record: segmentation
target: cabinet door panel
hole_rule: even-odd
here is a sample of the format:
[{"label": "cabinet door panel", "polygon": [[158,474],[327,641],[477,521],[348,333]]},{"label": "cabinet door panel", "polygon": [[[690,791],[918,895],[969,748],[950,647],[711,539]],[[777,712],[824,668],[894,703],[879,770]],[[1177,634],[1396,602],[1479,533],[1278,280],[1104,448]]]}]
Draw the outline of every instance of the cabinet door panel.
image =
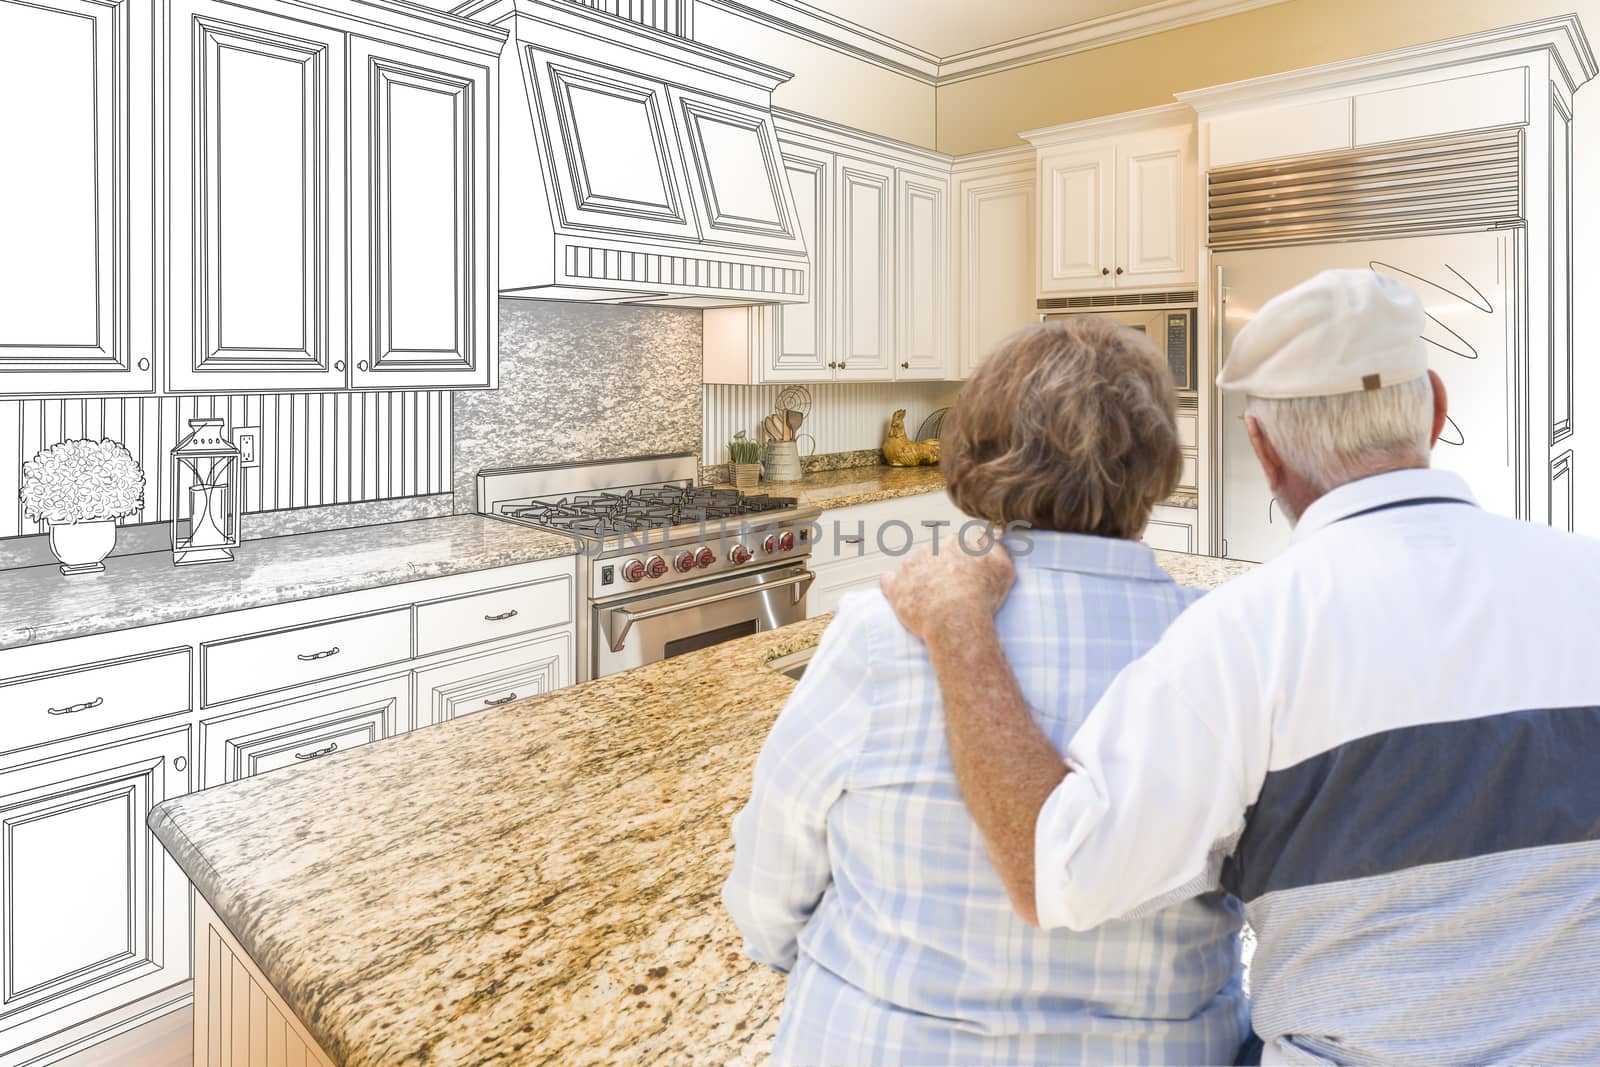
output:
[{"label": "cabinet door panel", "polygon": [[[144,101],[148,90],[130,77],[130,38],[137,39],[141,70],[149,49],[147,13],[143,8],[75,0],[40,3],[0,0],[0,119],[0,142],[9,163],[0,168],[0,394],[63,392],[79,394],[149,390],[153,384],[148,336],[133,338],[132,241],[148,253],[148,213],[130,195],[130,106],[135,93]],[[147,191],[150,179],[141,171],[138,189]],[[137,209],[144,227],[131,225]],[[147,151],[139,145],[140,162],[147,162]]]},{"label": "cabinet door panel", "polygon": [[1029,173],[973,182],[963,186],[961,253],[957,261],[961,272],[961,374],[970,375],[1005,337],[1036,320],[1033,279],[1035,232],[1033,174]]},{"label": "cabinet door panel", "polygon": [[187,791],[190,729],[186,726],[143,737],[0,770],[0,1029],[7,1047],[20,1045],[186,979],[188,975],[188,884],[144,826],[154,805]]},{"label": "cabinet door panel", "polygon": [[949,181],[931,176],[900,173],[897,186],[899,308],[898,357],[895,368],[896,377],[903,379],[942,379],[952,376],[952,309],[949,279],[950,248]]},{"label": "cabinet door panel", "polygon": [[832,185],[834,166],[833,156],[786,145],[784,149],[784,166],[795,204],[800,234],[809,255],[811,287],[808,302],[758,310],[756,314],[776,317],[775,342],[768,347],[762,377],[763,381],[824,380],[831,378],[834,340],[831,329],[831,258],[834,253],[834,236],[830,228],[834,191]]},{"label": "cabinet door panel", "polygon": [[1168,286],[1194,282],[1197,268],[1192,261],[1198,241],[1187,222],[1193,213],[1190,209],[1192,164],[1191,131],[1162,131],[1129,140],[1118,152],[1117,265],[1123,272],[1116,277],[1118,287]]},{"label": "cabinet door panel", "polygon": [[171,80],[171,363],[168,382],[173,389],[246,390],[333,387],[344,383],[344,81],[342,36],[335,31],[205,0],[174,5]]},{"label": "cabinet door panel", "polygon": [[564,131],[565,136],[542,144],[562,225],[622,233],[644,233],[698,239],[698,231],[688,209],[687,190],[675,140],[666,85],[569,56],[547,54],[529,46],[545,129]]},{"label": "cabinet door panel", "polygon": [[1043,233],[1045,237],[1040,249],[1040,291],[1044,293],[1091,290],[1113,286],[1109,227],[1113,224],[1112,197],[1114,151],[1108,148],[1043,156],[1039,162]]},{"label": "cabinet door panel", "polygon": [[410,674],[258,709],[202,724],[202,745],[204,752],[204,785],[208,787],[330,756],[406,731],[410,726]]},{"label": "cabinet door panel", "polygon": [[669,89],[682,125],[681,140],[697,164],[690,186],[696,198],[703,241],[715,244],[754,247],[767,252],[781,247],[798,252],[807,250],[796,226],[796,206],[783,179],[784,160],[779,151],[771,114],[730,100]]},{"label": "cabinet door panel", "polygon": [[836,283],[838,316],[837,379],[883,379],[892,377],[894,342],[894,170],[860,160],[840,158],[838,162],[838,277]]},{"label": "cabinet door panel", "polygon": [[488,128],[490,77],[483,65],[357,38],[352,44],[352,243],[357,261],[353,275],[352,382],[359,387],[457,387],[490,385],[489,203]]},{"label": "cabinet door panel", "polygon": [[416,676],[418,722],[438,723],[464,715],[472,714],[557,689],[572,683],[574,660],[571,634],[561,634],[418,672]]}]

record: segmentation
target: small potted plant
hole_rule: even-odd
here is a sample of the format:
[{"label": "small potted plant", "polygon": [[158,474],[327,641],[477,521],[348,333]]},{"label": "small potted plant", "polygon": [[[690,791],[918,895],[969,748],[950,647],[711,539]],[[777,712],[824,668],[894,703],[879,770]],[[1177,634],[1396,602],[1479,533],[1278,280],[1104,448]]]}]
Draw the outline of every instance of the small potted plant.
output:
[{"label": "small potted plant", "polygon": [[743,431],[738,431],[728,447],[730,455],[732,476],[735,487],[742,490],[755,489],[761,472],[759,445],[754,441],[748,439]]},{"label": "small potted plant", "polygon": [[111,440],[73,439],[45,448],[24,464],[20,497],[24,511],[30,520],[49,523],[50,542],[64,575],[103,572],[102,560],[113,550],[116,538],[116,521],[142,509],[146,482],[143,471],[126,448]]}]

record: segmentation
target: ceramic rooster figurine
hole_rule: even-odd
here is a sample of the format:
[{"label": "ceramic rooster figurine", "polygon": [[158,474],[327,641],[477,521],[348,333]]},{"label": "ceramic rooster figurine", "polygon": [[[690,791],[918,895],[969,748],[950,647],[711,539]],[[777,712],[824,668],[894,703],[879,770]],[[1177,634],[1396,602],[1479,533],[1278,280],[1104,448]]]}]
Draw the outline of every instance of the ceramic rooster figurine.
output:
[{"label": "ceramic rooster figurine", "polygon": [[918,441],[909,440],[905,427],[905,409],[900,409],[894,413],[889,434],[883,443],[882,452],[886,463],[892,466],[936,465],[939,461],[939,441],[935,438]]}]

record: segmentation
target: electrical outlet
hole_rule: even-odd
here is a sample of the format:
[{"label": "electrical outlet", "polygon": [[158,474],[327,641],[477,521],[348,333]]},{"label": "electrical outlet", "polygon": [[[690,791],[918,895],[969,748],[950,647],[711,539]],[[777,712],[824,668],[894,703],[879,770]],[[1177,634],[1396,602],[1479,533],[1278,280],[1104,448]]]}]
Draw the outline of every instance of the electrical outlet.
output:
[{"label": "electrical outlet", "polygon": [[233,434],[234,442],[239,449],[241,454],[240,464],[242,468],[252,468],[259,467],[260,461],[260,453],[261,431],[259,427],[238,427]]}]

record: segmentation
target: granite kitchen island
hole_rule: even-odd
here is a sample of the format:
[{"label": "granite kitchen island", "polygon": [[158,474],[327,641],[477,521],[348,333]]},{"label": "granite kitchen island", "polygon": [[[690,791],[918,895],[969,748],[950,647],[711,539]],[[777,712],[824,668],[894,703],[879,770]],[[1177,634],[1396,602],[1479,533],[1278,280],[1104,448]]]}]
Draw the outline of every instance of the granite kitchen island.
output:
[{"label": "granite kitchen island", "polygon": [[[310,766],[254,777],[177,799],[154,810],[151,827],[227,930],[277,996],[331,1060],[354,1067],[438,1064],[764,1063],[782,1002],[783,978],[747,960],[718,896],[731,862],[730,822],[746,798],[755,755],[794,684],[768,663],[814,643],[828,620],[818,618],[323,758]],[[1214,585],[1250,567],[1245,563],[1158,554],[1164,565],[1190,584]],[[234,988],[223,1004],[200,990],[197,1011],[213,1045],[230,1012],[251,1011],[251,997]]]}]

